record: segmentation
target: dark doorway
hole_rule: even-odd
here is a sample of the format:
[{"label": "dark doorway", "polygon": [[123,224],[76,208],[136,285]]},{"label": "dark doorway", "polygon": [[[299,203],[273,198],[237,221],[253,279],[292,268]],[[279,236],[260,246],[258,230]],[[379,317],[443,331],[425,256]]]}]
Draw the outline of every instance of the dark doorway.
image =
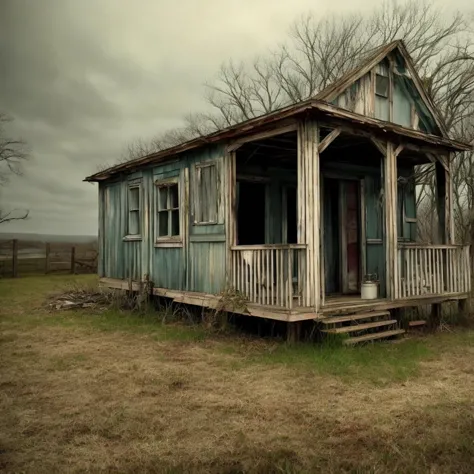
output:
[{"label": "dark doorway", "polygon": [[263,183],[258,183],[243,181],[238,181],[237,227],[237,245],[257,245],[265,243],[265,219],[266,197],[266,185]]},{"label": "dark doorway", "polygon": [[323,201],[324,208],[323,213],[323,233],[325,280],[325,288],[327,294],[342,293],[340,273],[340,247],[339,224],[340,220],[339,215],[339,181],[335,179],[324,178]]},{"label": "dark doorway", "polygon": [[360,240],[360,185],[358,180],[324,178],[324,189],[323,234],[326,294],[343,294],[358,293],[360,288],[361,245]]}]

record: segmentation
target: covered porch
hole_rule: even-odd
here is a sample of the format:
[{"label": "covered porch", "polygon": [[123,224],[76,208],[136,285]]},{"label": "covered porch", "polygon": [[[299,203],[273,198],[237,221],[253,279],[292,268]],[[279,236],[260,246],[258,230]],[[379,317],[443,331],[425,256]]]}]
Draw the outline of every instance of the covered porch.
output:
[{"label": "covered porch", "polygon": [[[248,302],[269,310],[286,310],[293,320],[308,319],[358,311],[412,306],[466,298],[471,286],[469,247],[454,244],[453,215],[450,170],[451,157],[449,149],[422,142],[423,134],[416,138],[405,136],[400,132],[385,139],[345,123],[323,122],[308,119],[298,122],[286,123],[276,129],[242,139],[229,146],[227,158],[229,186],[228,215],[226,232],[230,238],[227,266],[228,285],[244,296]],[[436,176],[435,197],[437,206],[436,231],[432,241],[423,241],[418,237],[416,214],[416,189],[412,170],[425,165],[434,166]],[[374,300],[361,300],[360,285],[370,276],[378,281],[378,298]]]}]

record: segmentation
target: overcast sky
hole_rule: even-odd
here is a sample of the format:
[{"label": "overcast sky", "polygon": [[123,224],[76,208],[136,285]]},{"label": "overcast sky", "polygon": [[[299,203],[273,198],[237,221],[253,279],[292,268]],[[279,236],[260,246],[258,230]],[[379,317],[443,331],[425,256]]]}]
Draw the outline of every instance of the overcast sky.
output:
[{"label": "overcast sky", "polygon": [[[10,135],[20,136],[29,143],[33,158],[25,167],[25,176],[11,180],[10,186],[0,189],[1,208],[30,209],[30,219],[1,226],[0,232],[31,232],[53,234],[95,234],[97,230],[97,185],[82,182],[84,177],[95,172],[100,164],[113,162],[119,157],[127,143],[137,137],[151,137],[167,129],[181,125],[181,118],[188,113],[205,110],[203,83],[214,75],[221,62],[231,57],[238,60],[253,57],[285,38],[292,20],[309,10],[320,11],[368,10],[381,2],[369,0],[186,0],[0,0],[0,110],[14,116],[15,122],[9,127]],[[457,0],[449,4],[463,8],[471,0]]]}]

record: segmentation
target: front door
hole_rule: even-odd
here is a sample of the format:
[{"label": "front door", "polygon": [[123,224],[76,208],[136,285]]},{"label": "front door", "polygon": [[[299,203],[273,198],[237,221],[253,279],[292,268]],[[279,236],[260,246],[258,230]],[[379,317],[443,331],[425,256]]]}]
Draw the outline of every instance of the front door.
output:
[{"label": "front door", "polygon": [[341,180],[339,189],[340,219],[340,239],[341,273],[341,281],[342,293],[355,293],[359,292],[360,284],[360,195],[359,191],[360,187],[359,181],[351,180]]}]

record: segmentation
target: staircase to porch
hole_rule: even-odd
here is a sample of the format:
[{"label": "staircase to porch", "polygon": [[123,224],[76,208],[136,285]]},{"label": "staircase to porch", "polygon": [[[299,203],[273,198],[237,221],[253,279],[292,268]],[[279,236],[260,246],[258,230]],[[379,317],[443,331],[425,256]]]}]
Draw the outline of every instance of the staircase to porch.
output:
[{"label": "staircase to porch", "polygon": [[346,345],[350,345],[377,340],[390,339],[398,337],[406,331],[399,328],[397,319],[391,319],[390,311],[374,311],[335,317],[331,317],[321,320],[323,327],[322,332],[326,334],[332,334],[345,335],[350,336],[342,341]]}]

